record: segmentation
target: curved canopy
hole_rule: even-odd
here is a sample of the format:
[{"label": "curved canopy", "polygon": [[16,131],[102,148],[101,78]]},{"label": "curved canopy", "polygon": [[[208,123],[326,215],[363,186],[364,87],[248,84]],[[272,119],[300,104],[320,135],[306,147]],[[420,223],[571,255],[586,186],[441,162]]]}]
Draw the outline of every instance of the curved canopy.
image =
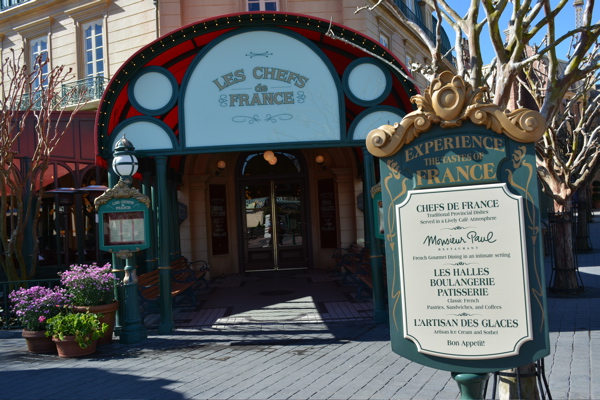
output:
[{"label": "curved canopy", "polygon": [[279,13],[246,13],[218,17],[185,26],[160,38],[141,49],[126,62],[112,78],[103,96],[96,120],[98,155],[103,158],[111,157],[115,143],[125,132],[140,155],[178,155],[224,151],[263,149],[266,143],[272,149],[307,147],[362,146],[368,131],[382,125],[399,121],[405,113],[412,111],[410,97],[418,93],[414,85],[403,77],[399,70],[408,75],[406,68],[380,44],[349,28],[309,16]]}]

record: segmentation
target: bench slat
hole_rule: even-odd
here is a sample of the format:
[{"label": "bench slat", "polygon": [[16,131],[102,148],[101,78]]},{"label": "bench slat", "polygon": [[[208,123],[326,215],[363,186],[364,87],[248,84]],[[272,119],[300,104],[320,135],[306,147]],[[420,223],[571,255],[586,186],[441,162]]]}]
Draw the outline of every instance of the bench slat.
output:
[{"label": "bench slat", "polygon": [[[185,257],[181,257],[171,263],[171,296],[174,298],[180,294],[184,294],[190,297],[192,304],[196,303],[194,288],[201,286],[208,289],[208,282],[206,278],[209,270],[208,265],[205,261],[201,260],[190,263]],[[160,282],[160,274],[158,269],[142,274],[138,276],[138,293],[140,298],[142,310],[142,321],[147,314],[159,312]],[[192,270],[191,265],[194,264],[198,264]]]},{"label": "bench slat", "polygon": [[[354,242],[346,249],[336,249],[332,257],[336,260],[338,270],[342,268],[345,272],[343,283],[349,278],[353,279],[358,285],[358,289],[357,298],[362,297],[362,291],[366,286],[372,291],[373,287],[371,261],[369,249],[361,246]],[[382,260],[384,284],[387,286],[387,277],[385,261],[385,255]]]}]

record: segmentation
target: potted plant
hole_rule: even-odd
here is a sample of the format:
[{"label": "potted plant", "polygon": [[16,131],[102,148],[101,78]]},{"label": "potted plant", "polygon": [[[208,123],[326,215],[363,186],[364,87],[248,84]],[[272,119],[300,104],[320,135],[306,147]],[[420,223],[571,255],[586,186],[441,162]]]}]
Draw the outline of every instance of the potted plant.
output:
[{"label": "potted plant", "polygon": [[66,288],[67,292],[71,297],[74,311],[83,313],[88,312],[103,315],[101,322],[107,323],[109,326],[107,333],[103,338],[99,340],[98,344],[102,344],[111,343],[115,324],[115,316],[119,305],[115,298],[115,286],[121,283],[115,279],[110,262],[101,267],[95,263],[89,265],[83,264],[79,265],[75,264],[70,266],[69,270],[58,273],[62,285]]},{"label": "potted plant", "polygon": [[39,286],[34,286],[30,288],[22,288],[12,291],[9,295],[12,310],[23,327],[22,335],[26,340],[29,352],[36,353],[51,353],[56,351],[55,346],[50,339],[45,336],[45,333],[48,319],[60,313],[62,307],[69,303],[69,297],[65,289],[56,287],[50,288]]},{"label": "potted plant", "polygon": [[100,322],[100,315],[88,312],[82,313],[68,311],[57,315],[47,320],[46,336],[51,337],[56,346],[59,357],[76,357],[91,354],[95,352],[98,339],[102,337],[106,332],[108,328],[108,324]]}]

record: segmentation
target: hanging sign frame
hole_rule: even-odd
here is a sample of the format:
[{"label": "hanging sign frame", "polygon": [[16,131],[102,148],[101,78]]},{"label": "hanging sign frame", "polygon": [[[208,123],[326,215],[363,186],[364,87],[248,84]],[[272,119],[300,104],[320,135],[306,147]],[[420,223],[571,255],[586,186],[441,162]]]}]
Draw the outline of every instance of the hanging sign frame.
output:
[{"label": "hanging sign frame", "polygon": [[549,355],[549,346],[538,186],[534,143],[545,130],[545,122],[539,113],[522,109],[510,113],[484,101],[485,89],[475,90],[461,78],[444,71],[422,95],[413,97],[418,109],[393,126],[386,125],[370,132],[367,138],[367,149],[380,159],[382,216],[386,254],[391,343],[393,351],[411,360],[433,368],[462,373],[485,373],[521,366]]}]

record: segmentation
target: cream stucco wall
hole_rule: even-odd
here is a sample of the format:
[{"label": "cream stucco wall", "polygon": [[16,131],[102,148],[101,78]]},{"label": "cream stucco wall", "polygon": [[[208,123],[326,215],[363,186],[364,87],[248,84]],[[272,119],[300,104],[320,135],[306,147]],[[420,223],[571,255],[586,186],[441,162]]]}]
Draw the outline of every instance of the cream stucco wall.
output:
[{"label": "cream stucco wall", "polygon": [[[37,0],[27,2],[0,12],[0,48],[3,60],[11,49],[27,48],[30,40],[43,36],[48,38],[50,58],[53,66],[62,65],[73,69],[72,81],[85,78],[81,24],[95,20],[103,20],[105,35],[105,77],[111,78],[124,62],[138,50],[159,36],[194,22],[219,15],[245,12],[246,0],[222,0],[217,2],[205,0],[160,0],[157,8],[152,0]],[[382,2],[375,10],[355,11],[366,4],[375,5],[375,0],[279,0],[279,11],[306,14],[346,25],[378,41],[383,33],[389,40],[388,46],[401,62],[405,63],[408,58],[420,63],[427,62],[431,57],[419,37],[399,19],[399,10],[390,2]],[[417,72],[414,79],[421,90],[428,86],[427,80]],[[97,102],[90,105],[93,109]],[[32,62],[26,58],[25,63]]]},{"label": "cream stucco wall", "polygon": [[[104,32],[105,77],[110,78],[131,55],[156,37],[155,10],[151,0],[37,0],[24,3],[0,12],[0,48],[2,52],[2,60],[10,54],[10,48],[19,51],[26,48],[24,63],[31,65],[32,60],[29,59],[29,44],[32,39],[46,37],[48,44],[51,67],[63,65],[73,71],[70,82],[85,78],[82,30],[82,24],[93,21],[102,21]],[[87,109],[97,107],[97,102],[88,105]]]}]

